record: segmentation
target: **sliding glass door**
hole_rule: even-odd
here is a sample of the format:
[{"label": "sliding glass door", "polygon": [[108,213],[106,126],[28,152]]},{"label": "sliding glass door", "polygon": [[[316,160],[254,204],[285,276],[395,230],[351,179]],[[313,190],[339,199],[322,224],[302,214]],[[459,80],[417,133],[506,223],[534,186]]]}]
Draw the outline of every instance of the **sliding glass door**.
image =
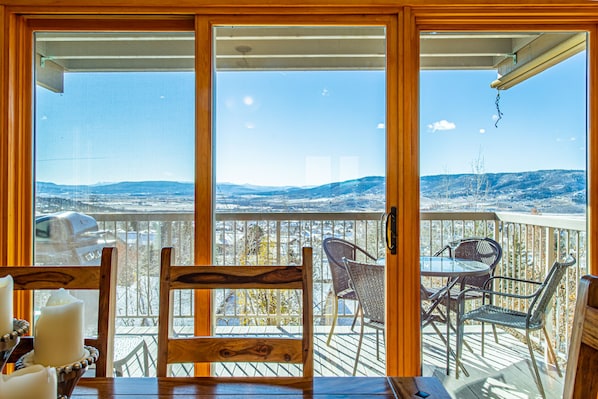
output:
[{"label": "sliding glass door", "polygon": [[[338,319],[333,320],[335,298],[329,259],[322,248],[325,238],[335,237],[357,245],[372,254],[371,263],[379,258],[383,269],[385,250],[382,221],[385,210],[386,127],[386,28],[382,26],[267,26],[218,26],[214,28],[214,128],[215,188],[214,263],[225,265],[300,264],[301,247],[313,247],[315,374],[320,375],[347,375],[352,373],[360,337],[359,326],[351,328],[358,306],[356,300],[339,300]],[[282,294],[272,297],[244,291],[220,296],[214,303],[215,333],[243,331],[253,334],[291,335],[297,320],[296,302]],[[385,375],[384,337],[366,326],[356,371],[358,375]],[[281,366],[266,371],[249,367],[235,370],[219,369],[220,374],[257,374],[268,372],[278,375],[294,374],[294,370]],[[384,281],[376,289],[384,302]],[[331,338],[327,340],[333,321],[337,324]]]},{"label": "sliding glass door", "polygon": [[[421,230],[420,251],[422,255],[435,255],[452,241],[475,237],[486,237],[496,241],[503,253],[494,271],[494,275],[541,281],[554,261],[565,259],[570,252],[576,254],[577,263],[563,280],[563,288],[555,294],[554,309],[547,317],[547,331],[562,363],[566,355],[578,277],[588,271],[586,222],[587,210],[587,69],[586,32],[556,32],[536,31],[514,32],[434,32],[422,32],[420,39],[420,112]],[[527,373],[522,380],[521,370],[513,365],[530,360],[527,348],[518,342],[505,344],[513,336],[501,330],[498,344],[486,333],[484,362],[479,362],[478,350],[463,352],[463,364],[473,377],[478,378],[500,371],[503,378],[498,389],[535,390],[534,377]],[[424,374],[444,374],[447,368],[443,340],[428,323],[422,331]],[[466,326],[465,339],[473,349],[480,342],[483,331],[479,324]],[[514,284],[506,288],[510,294],[532,293],[528,286]],[[439,288],[446,283],[439,279],[423,278],[425,287]],[[454,332],[443,325],[440,329],[450,335],[450,344],[454,345]],[[496,300],[495,305],[513,306],[516,302]],[[480,303],[467,300],[466,311]],[[549,346],[539,334],[532,339]],[[522,303],[518,310],[526,309]]]},{"label": "sliding glass door", "polygon": [[[118,250],[117,326],[115,362],[116,373],[127,375],[125,363],[135,356],[147,356],[148,347],[154,351],[157,328],[160,249],[164,246],[176,246],[177,263],[188,264],[193,262],[194,237],[195,85],[194,32],[130,31],[122,31],[39,31],[35,33],[35,127],[34,131],[35,217],[34,262],[39,265],[99,265],[102,246],[115,246]],[[86,334],[94,335],[98,294],[72,293],[86,300]],[[176,313],[178,322],[190,325],[193,317],[191,297],[182,297]],[[128,375],[148,375],[154,372],[148,364],[139,363]],[[47,293],[35,294],[35,313],[45,304]]]}]

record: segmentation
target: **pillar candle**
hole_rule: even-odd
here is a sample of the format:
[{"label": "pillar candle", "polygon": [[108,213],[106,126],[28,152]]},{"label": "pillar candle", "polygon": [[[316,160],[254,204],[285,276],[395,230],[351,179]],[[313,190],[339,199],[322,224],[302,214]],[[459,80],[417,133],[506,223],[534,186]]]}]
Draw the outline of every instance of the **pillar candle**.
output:
[{"label": "pillar candle", "polygon": [[0,278],[0,337],[13,331],[13,277],[9,275],[3,278]]},{"label": "pillar candle", "polygon": [[9,375],[0,375],[0,398],[5,399],[56,399],[57,395],[57,384],[56,369],[39,365],[34,365],[16,371]]},{"label": "pillar candle", "polygon": [[72,296],[62,288],[52,293],[45,306],[41,309],[41,313],[35,325],[34,340],[34,363],[49,366],[59,367],[66,366],[78,361],[84,357],[84,321],[83,317],[84,307],[83,301]]}]

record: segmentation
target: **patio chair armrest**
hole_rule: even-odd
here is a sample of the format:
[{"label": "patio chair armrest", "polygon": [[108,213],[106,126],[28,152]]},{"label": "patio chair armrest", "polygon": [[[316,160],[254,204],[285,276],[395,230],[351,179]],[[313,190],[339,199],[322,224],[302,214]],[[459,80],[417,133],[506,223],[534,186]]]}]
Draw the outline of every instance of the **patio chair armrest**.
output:
[{"label": "patio chair armrest", "polygon": [[512,277],[502,276],[493,276],[489,278],[488,278],[484,284],[485,289],[495,280],[503,280],[516,282],[533,284],[537,285],[541,285],[543,283],[536,281],[532,280],[520,279]]},{"label": "patio chair armrest", "polygon": [[490,290],[486,289],[475,288],[471,288],[460,292],[457,298],[457,302],[466,302],[462,299],[469,293],[479,293],[485,295],[494,295],[504,297],[520,299],[531,299],[537,296],[542,290],[537,290],[533,293],[528,295],[523,295],[506,292]]},{"label": "patio chair armrest", "polygon": [[445,251],[450,250],[450,247],[447,245],[445,245],[445,246],[433,254],[433,256],[441,256]]}]

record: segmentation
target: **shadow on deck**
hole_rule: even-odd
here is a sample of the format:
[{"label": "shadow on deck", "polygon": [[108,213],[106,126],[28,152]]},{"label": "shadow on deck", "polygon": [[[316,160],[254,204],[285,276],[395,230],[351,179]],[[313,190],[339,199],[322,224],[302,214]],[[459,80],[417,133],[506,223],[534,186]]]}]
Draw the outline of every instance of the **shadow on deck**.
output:
[{"label": "shadow on deck", "polygon": [[[465,337],[473,352],[464,347],[463,362],[471,376],[465,377],[462,372],[458,380],[454,375],[454,361],[451,361],[451,375],[446,375],[446,347],[430,327],[423,332],[423,376],[433,375],[439,378],[454,398],[540,398],[533,376],[527,346],[507,332],[499,330],[499,344],[495,342],[489,328],[485,340],[485,357],[481,356],[480,326],[468,326]],[[316,327],[314,331],[314,375],[332,376],[352,374],[359,329],[354,332],[347,326],[338,326],[330,345],[325,345],[329,327]],[[116,339],[116,363],[124,371],[122,376],[155,376],[155,359],[157,350],[155,328],[130,328],[120,327]],[[368,376],[385,375],[384,358],[384,344],[380,345],[380,361],[376,356],[376,331],[366,329],[357,375]],[[300,372],[296,365],[267,365],[236,364],[216,366],[216,375],[296,375]],[[548,399],[561,398],[563,378],[559,377],[554,367],[541,362],[540,367]],[[248,333],[267,335],[294,334],[293,330],[271,327],[223,327],[218,329],[218,334],[233,335]],[[192,365],[177,366],[174,372],[181,375],[192,375]],[[139,345],[142,339],[146,345]]]}]

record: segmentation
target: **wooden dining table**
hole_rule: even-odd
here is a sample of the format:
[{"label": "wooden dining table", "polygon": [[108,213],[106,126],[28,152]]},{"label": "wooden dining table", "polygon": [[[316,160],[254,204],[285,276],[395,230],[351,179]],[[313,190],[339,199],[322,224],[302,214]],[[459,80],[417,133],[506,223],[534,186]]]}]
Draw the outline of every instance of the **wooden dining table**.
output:
[{"label": "wooden dining table", "polygon": [[417,399],[426,398],[433,399],[437,398],[450,399],[451,397],[437,377],[340,377],[315,377],[311,380],[300,377],[281,377],[244,379],[225,377],[171,377],[157,378],[151,377],[129,378],[82,378],[74,389],[71,399],[138,399],[177,398],[182,399],[201,398],[205,399],[278,398],[290,399],[295,398],[327,398],[334,399],[347,398],[351,399],[364,398],[412,398]]}]

